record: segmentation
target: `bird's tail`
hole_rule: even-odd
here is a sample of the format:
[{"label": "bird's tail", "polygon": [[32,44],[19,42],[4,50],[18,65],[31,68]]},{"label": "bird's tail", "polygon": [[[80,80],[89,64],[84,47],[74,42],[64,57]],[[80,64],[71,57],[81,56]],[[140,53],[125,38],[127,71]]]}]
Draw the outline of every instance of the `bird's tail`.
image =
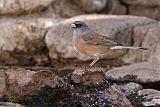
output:
[{"label": "bird's tail", "polygon": [[111,47],[111,50],[124,49],[134,49],[134,50],[138,49],[147,50],[147,48],[139,47],[127,46],[113,46],[115,47]]}]

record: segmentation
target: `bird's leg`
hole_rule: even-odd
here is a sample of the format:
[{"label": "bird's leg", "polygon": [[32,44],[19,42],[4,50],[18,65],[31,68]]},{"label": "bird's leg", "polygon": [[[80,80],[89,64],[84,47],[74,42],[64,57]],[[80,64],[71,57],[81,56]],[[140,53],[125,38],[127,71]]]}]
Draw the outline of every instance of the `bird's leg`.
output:
[{"label": "bird's leg", "polygon": [[99,57],[95,57],[95,58],[90,65],[91,66],[93,66],[100,58]]}]

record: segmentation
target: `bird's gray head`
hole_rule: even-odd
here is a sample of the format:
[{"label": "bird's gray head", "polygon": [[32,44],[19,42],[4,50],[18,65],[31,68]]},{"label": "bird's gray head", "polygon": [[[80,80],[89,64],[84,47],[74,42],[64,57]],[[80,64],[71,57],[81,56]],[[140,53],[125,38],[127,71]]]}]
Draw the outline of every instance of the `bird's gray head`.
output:
[{"label": "bird's gray head", "polygon": [[71,26],[73,30],[73,36],[79,36],[85,34],[92,31],[90,29],[88,26],[85,22],[80,21],[76,21],[72,23]]}]

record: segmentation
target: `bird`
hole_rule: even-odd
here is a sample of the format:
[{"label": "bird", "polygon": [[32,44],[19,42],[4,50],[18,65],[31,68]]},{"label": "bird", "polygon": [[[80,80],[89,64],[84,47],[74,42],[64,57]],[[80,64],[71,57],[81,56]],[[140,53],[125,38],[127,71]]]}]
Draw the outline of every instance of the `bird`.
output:
[{"label": "bird", "polygon": [[92,30],[85,22],[81,21],[75,21],[71,23],[72,33],[72,42],[74,47],[76,51],[82,54],[92,57],[94,57],[94,59],[90,64],[91,67],[104,55],[108,53],[108,52],[112,50],[125,49],[133,49],[137,50],[138,49],[147,50],[147,48],[140,47],[128,46],[123,45],[117,42],[112,38],[111,38],[108,36],[100,34]]}]

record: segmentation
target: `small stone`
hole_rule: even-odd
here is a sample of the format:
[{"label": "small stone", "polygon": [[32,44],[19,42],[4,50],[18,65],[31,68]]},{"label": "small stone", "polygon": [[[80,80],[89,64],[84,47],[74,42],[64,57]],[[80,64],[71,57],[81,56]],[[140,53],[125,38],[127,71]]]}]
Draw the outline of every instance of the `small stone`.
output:
[{"label": "small stone", "polygon": [[114,84],[112,86],[107,89],[107,90],[110,94],[110,100],[111,100],[113,104],[119,105],[121,107],[133,107],[133,105],[131,103],[123,93],[119,87],[118,85]]},{"label": "small stone", "polygon": [[133,93],[135,93],[141,89],[143,89],[143,88],[140,84],[132,82],[129,82],[129,83],[121,85],[119,85],[119,88],[124,92],[126,96],[128,96]]},{"label": "small stone", "polygon": [[101,91],[103,92],[99,92],[96,97],[99,99],[108,99],[112,96],[106,91]]},{"label": "small stone", "polygon": [[89,68],[83,69],[84,68],[75,69],[71,76],[71,81],[72,79],[74,83],[82,83],[86,85],[93,85],[91,84],[96,85],[103,83],[105,79],[104,71],[107,69],[103,68],[100,68],[96,67],[98,68],[93,68],[87,69]]},{"label": "small stone", "polygon": [[26,107],[19,104],[8,102],[0,102],[0,107]]},{"label": "small stone", "polygon": [[142,104],[146,107],[152,107],[150,106],[155,107],[159,107],[160,105],[160,91],[152,89],[145,89],[138,91],[138,95],[142,97],[143,99]]}]

